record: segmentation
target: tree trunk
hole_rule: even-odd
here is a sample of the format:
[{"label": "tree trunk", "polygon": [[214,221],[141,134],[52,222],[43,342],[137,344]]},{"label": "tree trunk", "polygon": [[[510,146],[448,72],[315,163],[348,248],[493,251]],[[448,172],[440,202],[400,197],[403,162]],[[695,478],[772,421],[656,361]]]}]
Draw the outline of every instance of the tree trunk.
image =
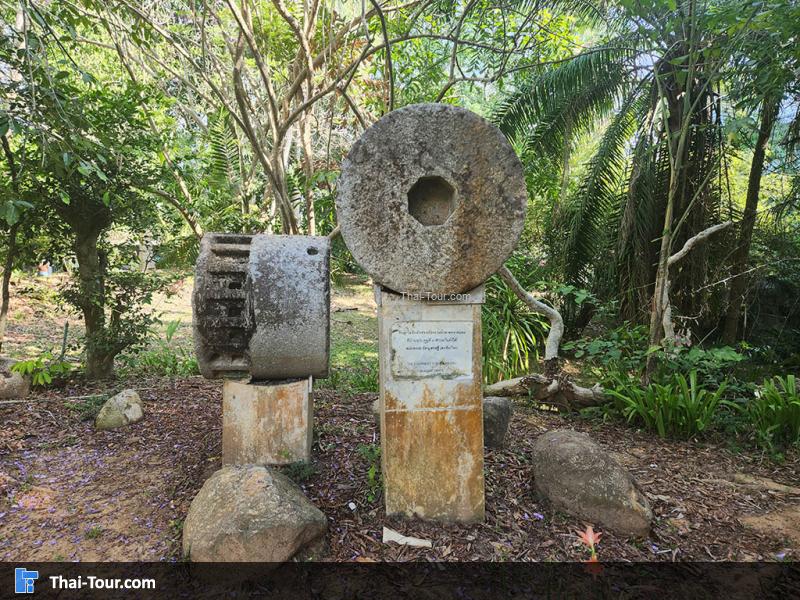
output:
[{"label": "tree trunk", "polygon": [[4,342],[10,301],[10,291],[9,289],[14,260],[17,252],[17,232],[19,227],[19,223],[15,223],[10,229],[8,233],[8,246],[2,280],[2,302],[0,305],[0,351],[1,353]]},{"label": "tree trunk", "polygon": [[[2,282],[2,302],[0,305],[0,353],[4,342],[10,299],[10,291],[9,289],[14,260],[17,252],[17,234],[19,227],[19,221],[10,227],[8,234],[8,248],[4,268]],[[13,153],[7,138],[3,135],[0,140],[9,169],[13,192],[18,200],[21,199],[21,192],[19,184],[18,175]]]},{"label": "tree trunk", "polygon": [[766,155],[766,149],[777,118],[780,102],[779,98],[764,98],[761,109],[761,122],[750,170],[744,211],[739,236],[732,260],[732,270],[733,276],[729,293],[729,301],[722,333],[722,343],[730,345],[735,343],[739,329],[740,313],[747,282],[746,278],[743,274],[747,266],[758,206],[761,181]]},{"label": "tree trunk", "polygon": [[[672,167],[671,180],[664,220],[658,264],[651,307],[649,334],[649,349],[661,345],[664,333],[663,325],[664,313],[666,308],[665,299],[668,295],[669,277],[669,253],[672,240],[672,226],[674,206],[677,193],[678,173],[682,165],[682,160]],[[647,357],[645,379],[649,381],[655,369],[655,352],[650,352]]]},{"label": "tree trunk", "polygon": [[[682,204],[680,195],[685,191],[685,171],[691,116],[690,90],[671,84],[665,90],[656,74],[656,81],[660,94],[666,101],[668,106],[667,113],[668,117],[665,126],[665,134],[669,136],[667,142],[670,147],[670,175],[654,289],[651,305],[649,333],[649,348],[660,346],[664,336],[663,322],[669,290],[669,259],[671,251],[676,205]],[[650,351],[647,358],[645,376],[645,381],[649,381],[655,369],[656,354]]]},{"label": "tree trunk", "polygon": [[108,347],[105,337],[104,284],[104,274],[97,245],[99,233],[88,233],[76,231],[75,251],[79,269],[80,305],[84,319],[86,331],[86,375],[88,379],[101,379],[111,377],[113,373],[114,351]]},{"label": "tree trunk", "polygon": [[581,409],[604,404],[610,400],[601,386],[597,384],[590,388],[581,387],[576,385],[563,375],[555,378],[537,374],[532,374],[512,379],[500,381],[486,386],[483,391],[484,396],[522,397],[527,399],[531,399],[538,403],[555,406],[564,411],[576,411]]}]

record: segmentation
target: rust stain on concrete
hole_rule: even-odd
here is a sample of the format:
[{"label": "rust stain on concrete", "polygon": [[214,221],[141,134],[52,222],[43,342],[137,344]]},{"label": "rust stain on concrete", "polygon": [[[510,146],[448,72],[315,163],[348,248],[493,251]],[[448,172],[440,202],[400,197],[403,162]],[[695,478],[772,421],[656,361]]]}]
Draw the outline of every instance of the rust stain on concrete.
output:
[{"label": "rust stain on concrete", "polygon": [[312,440],[312,399],[310,393],[310,380],[304,379],[288,383],[265,385],[226,381],[223,388],[223,465],[255,464],[262,465],[277,465],[309,460]]},{"label": "rust stain on concrete", "polygon": [[400,411],[384,413],[383,448],[387,514],[402,514],[429,519],[466,522],[484,520],[483,423],[481,409],[454,409],[424,411]]},{"label": "rust stain on concrete", "polygon": [[[475,304],[441,304],[410,301],[397,295],[377,289],[380,346],[382,460],[387,514],[397,514],[441,521],[474,522],[484,520],[483,427],[481,377],[481,351],[480,303],[483,293],[477,294]],[[391,351],[403,351],[393,347],[391,333],[394,325],[405,321],[422,323],[435,322],[472,323],[471,374],[455,378],[433,375],[417,378],[393,377]]]}]

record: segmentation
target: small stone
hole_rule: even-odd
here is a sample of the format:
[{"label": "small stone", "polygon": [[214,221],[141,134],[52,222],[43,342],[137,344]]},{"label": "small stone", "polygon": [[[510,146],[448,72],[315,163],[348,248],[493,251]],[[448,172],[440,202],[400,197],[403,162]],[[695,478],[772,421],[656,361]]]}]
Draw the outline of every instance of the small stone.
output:
[{"label": "small stone", "polygon": [[283,474],[272,469],[253,465],[225,467],[215,472],[204,484],[192,503],[183,528],[183,554],[196,562],[285,562],[323,536],[327,528],[325,515],[305,497],[299,487]]},{"label": "small stone", "polygon": [[109,399],[100,410],[95,420],[95,427],[100,430],[105,430],[119,428],[137,422],[143,418],[143,404],[137,392],[132,389],[126,389]]},{"label": "small stone", "polygon": [[577,517],[597,524],[624,535],[647,536],[652,519],[652,512],[647,500],[638,488],[630,473],[585,434],[569,430],[556,430],[541,435],[536,441],[533,448],[535,485],[538,493],[555,507]]},{"label": "small stone", "polygon": [[513,411],[513,406],[510,398],[500,397],[485,397],[483,403],[484,443],[486,447],[499,448],[503,446],[506,434]]},{"label": "small stone", "polygon": [[14,360],[6,358],[0,358],[0,399],[22,399],[28,396],[30,389],[30,382],[29,378],[15,372],[11,371],[11,367],[18,362]]}]

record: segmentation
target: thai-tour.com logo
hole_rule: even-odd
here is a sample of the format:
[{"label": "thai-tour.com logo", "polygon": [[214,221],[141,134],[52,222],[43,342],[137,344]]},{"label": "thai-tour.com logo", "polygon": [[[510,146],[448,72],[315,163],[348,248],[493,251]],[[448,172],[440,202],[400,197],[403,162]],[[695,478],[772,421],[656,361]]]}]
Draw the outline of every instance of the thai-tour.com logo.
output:
[{"label": "thai-tour.com logo", "polygon": [[34,582],[39,576],[38,571],[32,571],[25,568],[15,568],[15,593],[20,594],[33,594],[34,590]]},{"label": "thai-tour.com logo", "polygon": [[[52,575],[46,578],[49,582],[51,588],[57,590],[79,590],[83,589],[98,590],[154,590],[156,586],[156,580],[151,578],[110,578],[91,576],[66,577],[61,575]],[[15,568],[15,593],[20,594],[34,594],[35,581],[39,578],[39,572],[30,570],[24,568]]]}]

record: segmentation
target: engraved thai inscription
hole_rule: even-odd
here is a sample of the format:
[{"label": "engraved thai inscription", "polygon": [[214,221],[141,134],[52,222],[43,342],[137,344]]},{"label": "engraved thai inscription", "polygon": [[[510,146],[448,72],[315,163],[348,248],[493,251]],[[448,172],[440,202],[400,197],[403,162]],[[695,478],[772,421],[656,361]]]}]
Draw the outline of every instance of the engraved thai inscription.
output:
[{"label": "engraved thai inscription", "polygon": [[391,336],[392,373],[395,378],[437,378],[450,379],[460,377],[470,377],[472,369],[472,348],[473,326],[470,322],[426,321],[399,322],[392,327]]}]

